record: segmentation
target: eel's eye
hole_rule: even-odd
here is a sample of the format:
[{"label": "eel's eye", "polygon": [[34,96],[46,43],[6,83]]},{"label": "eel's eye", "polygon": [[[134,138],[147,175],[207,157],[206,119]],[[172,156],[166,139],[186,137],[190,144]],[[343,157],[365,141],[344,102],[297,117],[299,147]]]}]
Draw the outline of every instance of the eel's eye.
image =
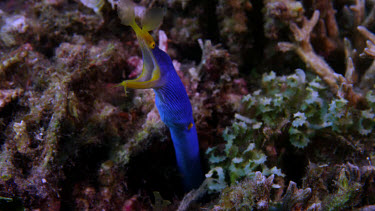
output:
[{"label": "eel's eye", "polygon": [[152,49],[156,48],[155,47],[155,42],[154,41],[150,43],[149,47]]}]

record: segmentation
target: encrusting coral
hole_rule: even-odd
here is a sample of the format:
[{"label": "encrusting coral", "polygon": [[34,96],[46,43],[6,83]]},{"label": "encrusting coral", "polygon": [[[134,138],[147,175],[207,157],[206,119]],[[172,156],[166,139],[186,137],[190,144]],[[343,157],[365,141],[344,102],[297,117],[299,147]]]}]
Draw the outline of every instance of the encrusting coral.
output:
[{"label": "encrusting coral", "polygon": [[23,94],[23,90],[21,89],[2,89],[4,90],[0,90],[0,110],[13,100],[14,100],[19,96]]},{"label": "encrusting coral", "polygon": [[216,210],[250,210],[254,209],[259,210],[269,210],[270,194],[273,185],[274,175],[272,175],[267,178],[260,173],[256,171],[254,179],[250,180],[249,179],[245,180],[240,183],[233,186],[227,188],[223,190],[220,196],[220,200],[218,204],[212,209]]}]

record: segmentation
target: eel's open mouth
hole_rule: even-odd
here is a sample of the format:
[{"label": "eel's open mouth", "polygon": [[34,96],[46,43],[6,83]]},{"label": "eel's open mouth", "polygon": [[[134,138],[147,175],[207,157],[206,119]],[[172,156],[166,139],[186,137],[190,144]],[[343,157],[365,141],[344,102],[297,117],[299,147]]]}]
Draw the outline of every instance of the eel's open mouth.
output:
[{"label": "eel's open mouth", "polygon": [[138,41],[142,52],[143,62],[143,67],[142,72],[136,79],[123,81],[120,85],[124,86],[126,90],[127,87],[135,89],[141,89],[154,88],[160,86],[161,79],[160,81],[161,76],[160,69],[154,56],[153,55],[152,50],[148,47],[146,43],[141,36],[137,35]]}]

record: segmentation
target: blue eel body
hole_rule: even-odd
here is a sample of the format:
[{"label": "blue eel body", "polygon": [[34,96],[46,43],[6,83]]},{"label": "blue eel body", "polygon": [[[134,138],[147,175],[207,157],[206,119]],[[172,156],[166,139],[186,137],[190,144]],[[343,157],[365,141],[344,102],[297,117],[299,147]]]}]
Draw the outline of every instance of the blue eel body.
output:
[{"label": "blue eel body", "polygon": [[118,8],[119,16],[123,24],[130,26],[135,31],[140,48],[142,52],[143,62],[143,69],[141,74],[135,79],[123,81],[120,85],[125,87],[125,92],[127,87],[137,89],[142,89],[153,88],[155,92],[155,103],[162,120],[169,128],[174,146],[178,168],[182,176],[185,189],[188,190],[199,187],[203,180],[203,175],[200,160],[198,139],[190,102],[184,86],[174,68],[171,59],[168,54],[158,48],[149,32],[155,29],[161,24],[163,17],[163,9],[159,8],[154,8],[148,11],[141,20],[142,24],[142,28],[138,26],[135,20],[134,6],[131,1],[124,0],[119,2]]},{"label": "blue eel body", "polygon": [[162,120],[168,127],[170,131],[175,150],[176,158],[178,167],[183,177],[184,187],[188,190],[199,187],[203,179],[200,160],[198,139],[195,125],[192,113],[192,107],[184,86],[174,68],[170,57],[156,46],[152,51],[153,54],[158,62],[161,71],[168,75],[167,79],[164,85],[158,88],[154,88],[155,94],[155,103]]}]

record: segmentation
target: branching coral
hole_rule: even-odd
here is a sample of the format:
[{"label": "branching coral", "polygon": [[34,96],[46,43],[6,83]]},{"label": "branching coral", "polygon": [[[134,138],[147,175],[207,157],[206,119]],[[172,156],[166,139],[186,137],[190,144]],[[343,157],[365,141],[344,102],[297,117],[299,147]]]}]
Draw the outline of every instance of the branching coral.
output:
[{"label": "branching coral", "polygon": [[355,13],[354,20],[354,25],[358,26],[359,25],[361,24],[364,19],[365,13],[365,1],[363,0],[356,0],[354,5],[351,5],[349,8]]},{"label": "branching coral", "polygon": [[320,16],[315,28],[316,29],[312,40],[313,45],[316,46],[316,50],[318,53],[327,57],[333,57],[338,51],[342,45],[342,41],[339,36],[339,27],[335,16],[337,12],[333,7],[333,1],[319,0],[314,2],[312,6],[314,10],[319,10]]},{"label": "branching coral", "polygon": [[284,42],[279,42],[278,45],[279,49],[284,52],[287,51],[294,50],[306,64],[310,68],[318,75],[320,76],[325,83],[329,86],[331,90],[336,96],[346,98],[349,102],[349,103],[355,106],[359,106],[365,104],[364,98],[361,94],[354,91],[353,86],[345,77],[337,73],[325,62],[323,58],[317,55],[314,51],[312,46],[310,42],[310,35],[314,27],[317,23],[319,16],[319,11],[315,11],[313,15],[310,20],[304,19],[302,28],[298,27],[295,23],[290,23],[290,29],[293,34],[295,42],[294,43]]},{"label": "branching coral", "polygon": [[368,39],[366,42],[367,47],[364,49],[364,53],[369,56],[375,59],[375,35],[368,30],[363,26],[358,26],[358,28],[357,28],[360,33]]},{"label": "branching coral", "polygon": [[311,196],[311,188],[302,189],[298,189],[296,183],[292,181],[290,181],[289,185],[283,198],[283,210],[292,210],[300,208],[306,207],[307,203],[307,202]]},{"label": "branching coral", "polygon": [[[363,25],[365,27],[372,27],[374,25],[375,21],[375,3],[372,1],[369,2],[372,3],[372,7],[370,12],[363,22],[360,24]],[[361,3],[365,3],[363,0]]]},{"label": "branching coral", "polygon": [[[358,31],[364,36],[368,39],[366,42],[367,47],[365,48],[363,53],[360,55],[364,56],[366,55],[374,59],[375,59],[375,40],[375,35],[366,28],[362,26],[358,26]],[[373,79],[375,76],[375,60],[373,61],[373,62],[366,72],[363,74],[359,87],[365,90],[371,89],[374,85],[375,83]]]}]

